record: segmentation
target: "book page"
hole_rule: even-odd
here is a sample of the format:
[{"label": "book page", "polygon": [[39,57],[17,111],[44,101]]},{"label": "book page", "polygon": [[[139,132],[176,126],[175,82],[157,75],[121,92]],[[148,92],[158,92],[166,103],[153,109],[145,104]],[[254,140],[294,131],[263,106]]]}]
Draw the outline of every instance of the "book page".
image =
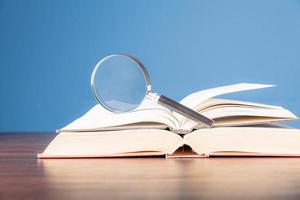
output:
[{"label": "book page", "polygon": [[192,109],[206,100],[210,98],[225,94],[242,91],[258,89],[266,88],[276,86],[274,85],[261,84],[249,83],[240,83],[238,84],[229,85],[225,86],[222,86],[214,88],[202,90],[191,94],[183,98],[180,102],[182,104]]},{"label": "book page", "polygon": [[182,146],[183,140],[179,135],[166,130],[150,129],[143,129],[139,130],[132,130],[97,132],[62,132],[57,135],[48,146],[43,153],[38,156],[41,157],[47,158],[72,157],[115,157],[136,155],[135,156],[141,155],[146,156],[168,154],[174,153],[176,149]]},{"label": "book page", "polygon": [[[264,88],[273,87],[274,85],[261,84],[249,83],[238,83],[240,84],[236,84],[218,87],[199,91],[191,94],[187,96],[180,101],[180,103],[194,110],[198,106],[205,101],[211,98],[221,95],[236,92],[249,90],[260,89]],[[190,130],[198,124],[194,121],[190,120],[183,116],[177,113],[174,113],[174,115],[178,120],[182,129],[185,129]],[[186,123],[183,127],[183,122],[186,118],[188,120],[185,120],[190,122]]]},{"label": "book page", "polygon": [[201,112],[214,109],[218,107],[223,107],[227,106],[234,107],[242,107],[261,108],[278,109],[282,109],[282,107],[278,106],[271,105],[259,103],[244,101],[228,99],[213,98],[209,98],[211,99],[206,100],[202,103],[198,105],[194,108],[195,111],[200,112]]},{"label": "book page", "polygon": [[[233,126],[231,127],[242,126],[251,126],[249,125],[256,126],[261,126],[267,123],[273,124],[273,126],[282,126],[274,123],[285,122],[283,121],[300,120],[297,118],[298,119],[286,118],[270,117],[250,116],[236,116],[234,117],[230,117],[218,118],[214,120],[214,127],[226,127]],[[198,125],[193,128],[195,129],[199,129],[204,128],[200,126],[202,125]]]},{"label": "book page", "polygon": [[[59,131],[93,131],[118,130],[140,128],[164,128],[168,127],[174,130],[182,129],[181,125],[182,121],[185,117],[173,112],[166,108],[147,98],[145,98],[141,105],[133,111],[124,113],[114,113],[107,110],[100,105],[99,104],[95,106],[83,116],[77,119]],[[225,86],[206,90],[191,94],[182,100],[183,104],[193,105],[193,101],[197,105],[195,102],[200,103],[204,101],[204,100],[213,96],[231,92],[244,90],[255,89],[266,87],[270,87],[270,85],[252,84],[234,84],[236,85]],[[190,120],[186,125],[189,129],[198,124]],[[191,125],[188,123],[192,123]]]},{"label": "book page", "polygon": [[189,134],[184,137],[185,144],[189,145],[196,153],[200,154],[204,154],[208,155],[214,153],[230,152],[234,153],[239,152],[251,153],[272,154],[282,154],[295,155],[300,154],[300,130],[296,129],[280,128],[273,128],[251,127],[221,127],[223,128],[201,129],[193,132]]},{"label": "book page", "polygon": [[132,128],[153,128],[159,126],[163,128],[168,127],[176,129],[180,126],[177,120],[173,115],[172,112],[154,102],[151,102],[151,100],[145,99],[140,107],[130,112],[120,113],[114,113],[107,110],[98,104],[91,109],[85,114],[81,117],[77,119],[59,131],[89,131],[114,130],[118,130]]},{"label": "book page", "polygon": [[283,109],[276,109],[260,108],[256,107],[230,106],[224,106],[222,107],[218,107],[218,108],[200,112],[204,115],[208,117],[213,119],[226,117],[241,116],[254,116],[265,117],[284,118],[293,118],[297,119],[298,118],[294,114],[287,110],[282,108]]},{"label": "book page", "polygon": [[[202,114],[214,120],[214,126],[222,126],[237,125],[253,123],[259,123],[280,121],[293,120],[298,120],[298,117],[291,112],[279,106],[270,106],[270,105],[254,103],[241,101],[232,100],[210,99],[202,103],[204,104],[199,106],[195,109]],[[191,120],[187,119],[183,119],[180,126],[184,129],[193,128],[201,128],[201,124],[200,126]]]}]

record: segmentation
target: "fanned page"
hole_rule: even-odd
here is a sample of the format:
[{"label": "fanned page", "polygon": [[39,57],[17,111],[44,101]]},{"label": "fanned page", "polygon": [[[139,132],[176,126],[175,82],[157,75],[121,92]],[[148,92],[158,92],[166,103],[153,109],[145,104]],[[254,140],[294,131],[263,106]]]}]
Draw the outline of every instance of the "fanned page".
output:
[{"label": "fanned page", "polygon": [[[169,109],[159,105],[151,100],[146,98],[139,107],[132,112],[122,113],[113,113],[105,109],[99,105],[94,106],[93,108],[84,115],[60,130],[61,131],[94,131],[117,130],[144,128],[155,128],[164,129],[168,127],[172,130],[177,131],[185,130],[182,132],[187,132],[198,125],[197,123],[169,110]],[[239,84],[229,85],[200,91],[187,96],[180,102],[183,104],[193,109],[197,109],[203,103],[207,100],[213,97],[224,94],[241,91],[272,87],[273,85],[241,83]],[[207,111],[207,115],[214,118],[210,113],[211,111]]]},{"label": "fanned page", "polygon": [[[223,126],[235,126],[253,124],[259,124],[269,122],[276,122],[283,121],[298,120],[298,117],[291,112],[279,106],[274,106],[263,104],[254,103],[242,101],[233,100],[215,99],[210,99],[195,108],[195,112],[196,111],[214,120],[214,127]],[[181,123],[181,127],[186,129],[190,129],[192,128],[197,129],[202,128],[200,124],[197,124],[192,121],[188,119],[184,119]]]},{"label": "fanned page", "polygon": [[[202,103],[208,99],[221,95],[237,92],[264,88],[273,87],[274,85],[263,84],[247,83],[240,83],[238,84],[229,85],[225,86],[222,86],[214,88],[202,90],[191,94],[183,98],[180,102],[182,104],[192,109],[194,109]],[[180,121],[182,121],[185,117],[179,114],[175,113],[176,118]]]},{"label": "fanned page", "polygon": [[240,84],[235,84],[223,86],[218,87],[209,89],[202,90],[191,94],[183,98],[180,102],[182,104],[192,109],[199,105],[206,100],[220,95],[236,92],[250,90],[266,88],[276,86],[274,85],[263,84],[247,83],[238,83]]},{"label": "fanned page", "polygon": [[145,99],[139,107],[133,111],[124,113],[114,113],[107,110],[100,105],[96,105],[85,114],[81,117],[77,119],[63,128],[58,131],[68,132],[81,131],[96,131],[117,130],[132,129],[151,128],[164,129],[168,127],[175,129],[179,129],[179,124],[177,120],[173,115],[171,111],[167,109],[148,99]]},{"label": "fanned page", "polygon": [[[241,83],[209,89],[200,91],[189,95],[180,101],[184,105],[212,119],[223,119],[222,123],[219,125],[226,125],[226,122],[224,122],[223,118],[226,117],[232,121],[227,125],[231,125],[237,123],[239,125],[244,123],[244,122],[233,121],[230,117],[237,116],[235,117],[251,116],[266,117],[262,120],[261,118],[258,122],[277,121],[287,119],[296,119],[297,117],[289,111],[277,106],[273,106],[262,104],[258,104],[249,102],[237,101],[229,101],[223,100],[223,102],[216,102],[210,101],[212,97],[216,97],[216,96],[235,92],[258,89],[273,87],[274,85],[259,84],[247,83]],[[194,127],[200,127],[196,122],[189,119],[179,114],[174,113],[180,124],[181,129],[187,132],[191,131]],[[252,119],[248,122],[252,123],[256,121]],[[206,105],[209,101],[213,106]],[[211,108],[206,110],[202,108]]]}]

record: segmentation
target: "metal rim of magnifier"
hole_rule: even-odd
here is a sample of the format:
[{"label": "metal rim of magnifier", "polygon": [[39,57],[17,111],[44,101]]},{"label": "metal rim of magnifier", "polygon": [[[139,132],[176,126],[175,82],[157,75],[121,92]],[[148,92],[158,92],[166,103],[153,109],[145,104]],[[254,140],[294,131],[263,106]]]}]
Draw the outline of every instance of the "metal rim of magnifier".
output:
[{"label": "metal rim of magnifier", "polygon": [[[96,64],[92,73],[91,80],[91,88],[94,96],[98,103],[100,104],[108,110],[112,111],[113,112],[121,113],[124,111],[121,111],[115,110],[108,106],[104,103],[103,102],[100,96],[97,95],[95,83],[96,75],[98,69],[104,61],[105,61],[113,57],[120,56],[130,59],[132,61],[137,64],[142,73],[143,73],[146,85],[146,92],[142,101],[146,98],[146,96],[151,90],[151,85],[149,76],[148,72],[143,64],[136,58],[130,55],[126,54],[114,54],[107,56],[102,59]],[[130,111],[132,110],[129,110],[126,112]],[[132,109],[133,110],[136,108]]]}]

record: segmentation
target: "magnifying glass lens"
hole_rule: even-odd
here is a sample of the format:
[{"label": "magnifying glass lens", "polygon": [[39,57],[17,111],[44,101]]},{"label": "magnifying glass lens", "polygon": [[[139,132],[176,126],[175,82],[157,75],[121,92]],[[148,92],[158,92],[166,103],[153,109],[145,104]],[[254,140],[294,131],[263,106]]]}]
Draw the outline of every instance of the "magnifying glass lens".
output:
[{"label": "magnifying glass lens", "polygon": [[124,112],[132,110],[139,106],[146,94],[147,90],[145,77],[143,72],[135,61],[123,55],[113,55],[108,57],[107,57],[99,62],[94,70],[91,81],[93,92],[100,104],[104,106],[108,109],[115,112]]}]

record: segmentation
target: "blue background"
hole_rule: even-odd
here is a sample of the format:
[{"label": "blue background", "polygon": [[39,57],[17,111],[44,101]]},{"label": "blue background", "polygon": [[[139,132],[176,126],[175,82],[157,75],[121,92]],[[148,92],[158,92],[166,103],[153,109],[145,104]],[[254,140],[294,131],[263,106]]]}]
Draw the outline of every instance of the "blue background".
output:
[{"label": "blue background", "polygon": [[150,71],[153,90],[178,100],[194,91],[226,84],[245,82],[269,83],[279,85],[275,88],[241,93],[224,97],[243,99],[281,105],[300,115],[299,97],[300,47],[300,1],[220,1],[120,1],[91,1],[28,0],[24,1],[0,0],[0,9],[0,131],[52,131],[65,125],[84,113],[95,104],[90,88],[90,76],[94,66],[100,58],[113,53],[129,53],[140,59]]}]

